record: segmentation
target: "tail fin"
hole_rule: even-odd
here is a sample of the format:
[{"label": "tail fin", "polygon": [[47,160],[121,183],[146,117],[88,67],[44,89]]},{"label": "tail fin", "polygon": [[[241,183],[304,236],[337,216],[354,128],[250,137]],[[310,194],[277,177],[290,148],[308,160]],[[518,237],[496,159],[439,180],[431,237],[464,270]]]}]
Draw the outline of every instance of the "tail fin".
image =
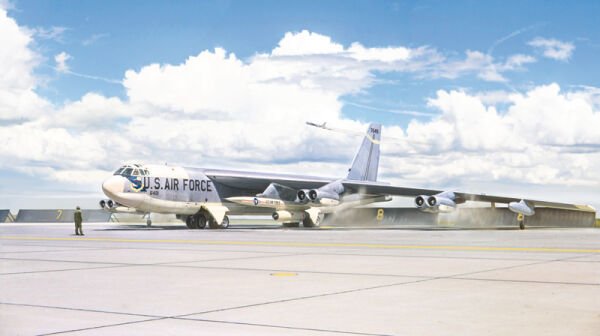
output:
[{"label": "tail fin", "polygon": [[372,181],[376,181],[377,179],[379,161],[380,151],[381,128],[381,124],[371,123],[368,128],[361,146],[355,157],[347,176],[347,180]]}]

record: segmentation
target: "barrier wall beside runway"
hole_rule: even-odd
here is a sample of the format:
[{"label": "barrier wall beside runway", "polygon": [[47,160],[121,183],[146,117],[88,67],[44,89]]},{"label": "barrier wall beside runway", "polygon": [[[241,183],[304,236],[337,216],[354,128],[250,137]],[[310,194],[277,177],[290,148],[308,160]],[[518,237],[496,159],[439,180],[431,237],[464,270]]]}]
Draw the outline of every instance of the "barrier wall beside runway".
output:
[{"label": "barrier wall beside runway", "polygon": [[[516,214],[505,208],[461,208],[457,211],[445,214],[434,214],[422,212],[414,208],[355,208],[327,217],[326,224],[337,225],[393,225],[440,226],[474,228],[517,226]],[[537,208],[534,216],[526,217],[524,225],[532,227],[594,227],[596,223],[596,212],[591,212],[545,208]]]},{"label": "barrier wall beside runway", "polygon": [[4,223],[10,221],[10,217],[12,217],[10,211],[11,210],[0,210],[0,223]]},{"label": "barrier wall beside runway", "polygon": [[[60,223],[73,222],[74,213],[74,209],[23,209],[25,210],[20,210],[14,222],[39,223]],[[112,214],[102,209],[83,209],[82,212],[84,222],[108,222]]]}]

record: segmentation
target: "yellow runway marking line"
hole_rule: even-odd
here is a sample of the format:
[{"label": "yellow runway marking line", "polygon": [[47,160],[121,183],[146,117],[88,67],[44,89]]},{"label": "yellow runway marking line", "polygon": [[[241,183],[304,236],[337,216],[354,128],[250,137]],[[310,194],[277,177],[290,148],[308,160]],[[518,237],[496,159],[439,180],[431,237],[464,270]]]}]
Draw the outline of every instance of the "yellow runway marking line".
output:
[{"label": "yellow runway marking line", "polygon": [[269,275],[273,276],[282,277],[288,277],[295,276],[299,275],[297,273],[289,272],[279,272],[275,273],[272,273]]},{"label": "yellow runway marking line", "polygon": [[600,253],[600,249],[562,248],[528,247],[499,247],[477,246],[412,245],[398,245],[366,243],[321,243],[299,242],[280,242],[258,241],[226,241],[171,239],[141,239],[107,238],[75,237],[44,237],[22,236],[0,236],[0,240],[26,240],[49,241],[82,241],[105,242],[130,243],[157,243],[180,244],[219,245],[262,246],[293,247],[323,247],[390,249],[443,250],[466,251],[501,251],[524,252],[574,253]]}]

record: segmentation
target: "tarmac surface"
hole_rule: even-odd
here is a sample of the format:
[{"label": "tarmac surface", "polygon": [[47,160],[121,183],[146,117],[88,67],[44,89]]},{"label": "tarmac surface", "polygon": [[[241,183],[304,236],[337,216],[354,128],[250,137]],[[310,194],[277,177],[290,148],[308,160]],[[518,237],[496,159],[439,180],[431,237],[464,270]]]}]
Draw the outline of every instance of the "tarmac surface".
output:
[{"label": "tarmac surface", "polygon": [[142,225],[84,224],[85,237],[74,236],[72,226],[67,224],[4,224],[0,225],[0,335],[7,335],[188,335],[508,335],[600,335],[600,229],[463,230],[407,229],[286,229],[265,225],[238,225],[226,230],[189,230],[182,226],[166,225],[147,228]]}]

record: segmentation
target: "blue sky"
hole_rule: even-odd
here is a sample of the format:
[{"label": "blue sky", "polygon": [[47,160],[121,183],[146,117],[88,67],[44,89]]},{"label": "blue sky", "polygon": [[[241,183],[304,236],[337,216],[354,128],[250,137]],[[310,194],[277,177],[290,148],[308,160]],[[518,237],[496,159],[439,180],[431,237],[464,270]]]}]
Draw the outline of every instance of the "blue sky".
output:
[{"label": "blue sky", "polygon": [[[53,55],[66,49],[73,58],[70,62],[71,71],[120,81],[126,69],[138,69],[150,63],[179,63],[203,50],[221,47],[243,59],[271,50],[285,33],[307,29],[328,36],[345,45],[358,41],[367,46],[401,45],[414,47],[428,45],[447,52],[451,56],[462,57],[464,50],[489,51],[499,40],[519,31],[523,32],[500,43],[492,51],[494,57],[501,58],[514,53],[529,52],[526,42],[537,36],[545,36],[577,43],[577,51],[568,62],[560,63],[550,60],[541,60],[524,71],[511,74],[510,86],[522,87],[557,81],[561,86],[578,85],[596,85],[600,76],[600,67],[596,66],[595,56],[600,50],[599,26],[593,14],[600,12],[600,2],[583,0],[575,5],[565,1],[458,1],[304,1],[300,2],[262,1],[255,2],[241,1],[181,1],[174,3],[162,1],[16,1],[13,16],[22,24],[32,27],[66,27],[59,40],[38,40],[38,48],[52,66]],[[426,110],[425,100],[438,90],[462,87],[477,89],[506,89],[505,83],[486,83],[467,77],[459,81],[444,79],[421,81],[404,74],[388,74],[386,83],[369,88],[365,94],[345,97],[349,102],[367,102],[377,108],[397,110]],[[77,99],[89,91],[124,97],[125,93],[121,85],[71,76],[55,76],[52,69],[40,67],[38,72],[52,78],[48,86],[38,91],[56,103]],[[348,105],[343,108],[346,115],[366,121],[375,117],[385,123],[398,123],[398,116],[372,110],[366,116],[360,107]]]},{"label": "blue sky", "polygon": [[[57,181],[69,192],[98,192],[101,178],[122,161],[137,160],[250,169],[265,169],[329,175],[345,170],[358,139],[304,129],[303,120],[326,121],[341,128],[356,130],[373,120],[384,124],[384,138],[392,139],[384,150],[382,176],[391,181],[413,186],[501,190],[503,194],[519,194],[525,185],[545,199],[543,185],[550,185],[553,194],[557,188],[584,188],[580,201],[598,197],[600,176],[590,170],[600,162],[597,146],[600,142],[599,77],[600,25],[597,21],[600,1],[533,1],[177,1],[0,1],[7,18],[1,25],[11,55],[0,73],[23,73],[0,82],[0,93],[25,98],[0,101],[0,144],[10,147],[21,143],[26,150],[5,150],[0,171],[7,191],[23,184],[41,192],[50,192]],[[272,132],[249,131],[268,127]],[[33,134],[26,139],[18,137],[23,133]],[[560,200],[571,201],[571,192]],[[83,154],[73,157],[75,149]]]}]

